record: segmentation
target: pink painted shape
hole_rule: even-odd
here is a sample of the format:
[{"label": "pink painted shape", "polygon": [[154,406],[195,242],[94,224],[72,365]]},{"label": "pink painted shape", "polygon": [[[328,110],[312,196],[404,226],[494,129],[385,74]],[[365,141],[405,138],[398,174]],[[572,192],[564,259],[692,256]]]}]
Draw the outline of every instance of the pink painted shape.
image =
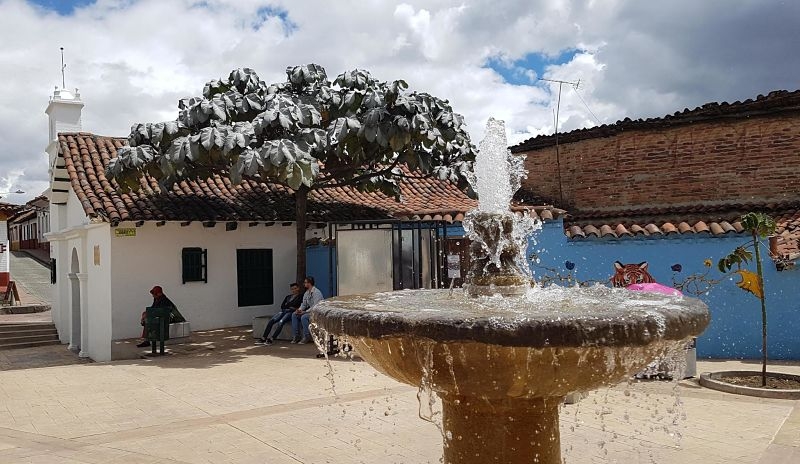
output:
[{"label": "pink painted shape", "polygon": [[672,296],[683,296],[682,292],[674,288],[670,287],[657,283],[638,283],[636,284],[632,284],[626,287],[629,290],[664,294]]}]

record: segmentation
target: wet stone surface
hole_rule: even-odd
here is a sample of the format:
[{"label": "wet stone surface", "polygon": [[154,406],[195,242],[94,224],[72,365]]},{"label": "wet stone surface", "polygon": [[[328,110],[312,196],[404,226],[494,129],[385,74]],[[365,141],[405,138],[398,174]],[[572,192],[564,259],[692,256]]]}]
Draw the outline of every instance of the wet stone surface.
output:
[{"label": "wet stone surface", "polygon": [[314,322],[329,332],[351,336],[376,338],[409,335],[443,341],[467,340],[503,346],[545,347],[616,346],[646,345],[658,340],[680,340],[699,333],[709,324],[709,314],[706,305],[696,299],[600,287],[588,288],[571,288],[552,287],[545,289],[533,288],[525,296],[511,298],[489,297],[470,298],[463,291],[431,290],[401,291],[333,298],[320,303],[314,310]]}]

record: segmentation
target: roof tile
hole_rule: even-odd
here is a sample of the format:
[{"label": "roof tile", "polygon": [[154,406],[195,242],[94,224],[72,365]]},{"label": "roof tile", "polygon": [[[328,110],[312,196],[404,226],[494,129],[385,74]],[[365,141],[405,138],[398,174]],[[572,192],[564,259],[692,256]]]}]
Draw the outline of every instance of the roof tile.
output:
[{"label": "roof tile", "polygon": [[[105,178],[105,171],[109,161],[117,156],[116,151],[127,143],[126,139],[97,136],[87,133],[61,133],[59,137],[59,145],[72,186],[87,216],[117,223],[124,220],[217,221],[246,221],[287,222],[295,219],[293,194],[283,186],[249,180],[234,186],[228,178],[215,175],[207,179],[177,182],[168,192],[162,192],[154,178],[147,176],[140,181],[141,191],[127,193],[118,193],[116,181]],[[401,202],[379,193],[364,193],[351,188],[335,188],[312,191],[309,197],[307,219],[316,222],[404,218],[413,217],[421,219],[448,218],[461,222],[465,212],[474,208],[478,202],[468,197],[451,183],[431,178],[407,180],[401,184]],[[553,217],[564,213],[551,207],[518,207],[514,208],[533,210],[532,215],[546,213]]]}]

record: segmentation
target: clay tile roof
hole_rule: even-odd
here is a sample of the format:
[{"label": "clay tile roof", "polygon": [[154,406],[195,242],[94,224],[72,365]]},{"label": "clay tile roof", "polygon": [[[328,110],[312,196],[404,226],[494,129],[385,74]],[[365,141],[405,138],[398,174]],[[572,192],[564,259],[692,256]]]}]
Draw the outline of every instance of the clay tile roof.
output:
[{"label": "clay tile roof", "polygon": [[680,234],[681,233],[694,233],[694,230],[687,222],[683,221],[685,222],[680,222],[677,227]]},{"label": "clay tile roof", "polygon": [[616,237],[616,234],[610,225],[604,224],[602,225],[601,225],[599,230],[600,230],[601,237],[610,236]]},{"label": "clay tile roof", "polygon": [[655,234],[659,235],[663,234],[663,233],[659,227],[652,223],[650,223],[645,226],[645,230],[646,230],[651,234]]},{"label": "clay tile roof", "polygon": [[0,219],[8,218],[15,214],[20,210],[25,207],[21,205],[9,204],[11,203],[0,202]]},{"label": "clay tile roof", "polygon": [[8,222],[13,224],[14,223],[21,223],[33,219],[37,218],[37,211],[34,209],[30,209],[26,208],[26,209],[17,210],[17,211],[13,216],[9,218]]},{"label": "clay tile roof", "polygon": [[693,227],[693,228],[696,233],[710,233],[710,231],[709,227],[706,223],[702,221],[697,221]]},{"label": "clay tile roof", "polygon": [[564,218],[565,233],[569,239],[593,237],[604,239],[661,235],[698,235],[717,237],[743,233],[744,229],[740,221],[741,215],[749,211],[759,211],[770,215],[775,219],[777,227],[774,240],[773,258],[785,260],[800,260],[800,203],[785,203],[719,205],[711,206],[697,205],[672,209],[664,208],[652,208],[636,210],[612,211],[598,212],[577,212]]},{"label": "clay tile roof", "polygon": [[737,232],[735,228],[728,222],[727,221],[723,221],[719,223],[719,225],[726,234],[732,232],[732,233],[736,233]]},{"label": "clay tile roof", "polygon": [[[766,96],[760,95],[755,99],[749,99],[742,102],[738,101],[731,103],[707,103],[692,110],[688,109],[658,118],[652,118],[633,120],[629,118],[613,123],[558,134],[558,144],[566,144],[591,139],[609,137],[634,130],[656,129],[719,119],[751,118],[765,115],[795,113],[800,111],[800,90],[790,92],[785,90],[772,91]],[[510,148],[513,153],[523,152],[553,146],[556,142],[556,135],[542,135],[527,140]]]},{"label": "clay tile roof", "polygon": [[617,225],[614,230],[615,234],[617,237],[625,235],[629,236],[633,236],[634,234],[626,229],[624,225],[622,224],[617,224]]},{"label": "clay tile roof", "polygon": [[713,222],[707,227],[710,229],[710,233],[713,235],[721,235],[725,234],[725,230],[723,229],[719,223]]},{"label": "clay tile roof", "polygon": [[570,238],[574,238],[578,237],[585,238],[586,234],[581,227],[577,226],[572,226],[567,228],[567,236]]},{"label": "clay tile roof", "polygon": [[776,240],[778,257],[795,260],[800,258],[800,207],[776,216]]},{"label": "clay tile roof", "polygon": [[663,224],[662,223],[661,230],[666,234],[674,234],[679,232],[679,230],[671,223],[667,222]]},{"label": "clay tile roof", "polygon": [[[127,143],[126,139],[97,136],[89,133],[61,133],[59,137],[60,148],[73,189],[87,216],[111,222],[149,220],[188,221],[249,221],[282,222],[294,220],[294,200],[290,190],[282,186],[249,180],[234,186],[229,179],[218,175],[202,180],[183,180],[164,193],[156,180],[148,176],[140,181],[141,191],[129,193],[118,193],[116,181],[110,181],[104,176],[109,161],[117,156],[116,151]],[[309,195],[308,220],[316,222],[397,219],[462,221],[465,212],[474,208],[478,202],[468,197],[451,183],[431,178],[407,180],[401,184],[401,202],[380,193],[364,193],[351,188],[334,188],[314,191]],[[527,209],[539,214],[546,212],[553,218],[565,212],[548,206],[531,207],[518,205],[513,208],[520,211]]]},{"label": "clay tile roof", "polygon": [[588,225],[583,228],[586,236],[590,235],[594,235],[596,237],[601,237],[601,235],[600,230],[599,230],[595,227],[591,225]]}]

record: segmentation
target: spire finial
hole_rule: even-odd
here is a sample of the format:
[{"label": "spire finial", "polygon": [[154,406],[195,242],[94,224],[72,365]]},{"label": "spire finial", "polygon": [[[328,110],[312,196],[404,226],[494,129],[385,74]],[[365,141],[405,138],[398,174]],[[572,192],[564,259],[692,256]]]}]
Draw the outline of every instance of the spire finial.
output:
[{"label": "spire finial", "polygon": [[62,84],[62,88],[66,89],[65,88],[65,71],[66,65],[64,62],[64,47],[60,47],[61,55],[61,64]]}]

